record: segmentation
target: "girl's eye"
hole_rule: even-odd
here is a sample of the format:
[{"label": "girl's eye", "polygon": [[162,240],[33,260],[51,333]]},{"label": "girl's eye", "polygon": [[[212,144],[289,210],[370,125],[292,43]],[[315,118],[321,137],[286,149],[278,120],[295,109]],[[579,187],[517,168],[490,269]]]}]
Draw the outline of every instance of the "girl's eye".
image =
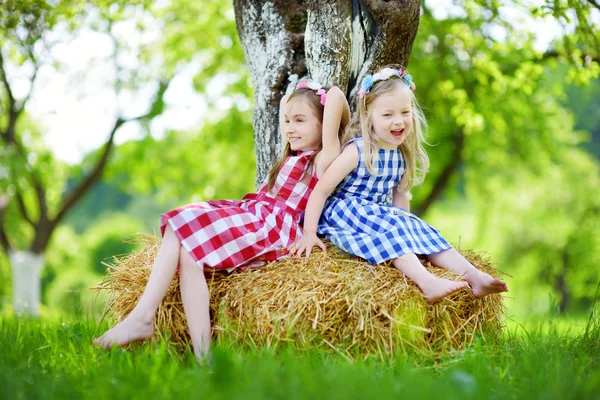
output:
[{"label": "girl's eye", "polygon": [[302,119],[298,119],[297,122],[299,122],[299,123],[304,121]]},{"label": "girl's eye", "polygon": [[406,115],[410,114],[410,111],[404,111],[403,114]]},{"label": "girl's eye", "polygon": [[391,114],[390,113],[386,113],[382,116],[387,117],[391,116]]}]

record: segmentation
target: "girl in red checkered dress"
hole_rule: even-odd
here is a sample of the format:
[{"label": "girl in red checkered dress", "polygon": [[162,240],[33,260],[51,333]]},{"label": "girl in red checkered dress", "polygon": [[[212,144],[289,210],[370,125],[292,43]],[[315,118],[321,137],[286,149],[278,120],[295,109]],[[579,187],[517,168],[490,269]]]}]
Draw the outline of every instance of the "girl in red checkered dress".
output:
[{"label": "girl in red checkered dress", "polygon": [[280,103],[279,119],[284,148],[282,157],[274,164],[265,182],[256,193],[248,194],[240,200],[215,200],[189,204],[161,215],[162,243],[145,290],[137,305],[125,319],[93,342],[104,348],[150,338],[154,333],[153,318],[175,274],[179,269],[182,300],[196,357],[201,360],[209,349],[210,339],[209,295],[203,269],[242,269],[263,264],[289,255],[287,248],[302,236],[301,221],[310,193],[325,170],[339,154],[341,133],[349,120],[349,108],[345,97],[339,88],[333,87],[327,91],[315,82],[301,82],[292,94],[284,96]]}]

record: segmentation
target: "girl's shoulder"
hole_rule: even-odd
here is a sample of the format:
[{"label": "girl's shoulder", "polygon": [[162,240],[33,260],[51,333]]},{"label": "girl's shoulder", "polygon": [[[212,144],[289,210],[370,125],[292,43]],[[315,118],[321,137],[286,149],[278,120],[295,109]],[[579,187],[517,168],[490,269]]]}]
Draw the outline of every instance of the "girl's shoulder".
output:
[{"label": "girl's shoulder", "polygon": [[352,143],[359,149],[362,149],[364,141],[362,136],[358,136],[358,137],[353,138],[343,144],[343,149]]}]

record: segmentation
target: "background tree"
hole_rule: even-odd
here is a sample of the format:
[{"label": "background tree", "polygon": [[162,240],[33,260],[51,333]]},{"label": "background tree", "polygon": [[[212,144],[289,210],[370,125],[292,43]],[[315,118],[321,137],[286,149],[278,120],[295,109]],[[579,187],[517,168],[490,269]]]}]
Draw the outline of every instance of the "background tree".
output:
[{"label": "background tree", "polygon": [[253,0],[234,0],[237,27],[255,87],[253,125],[256,148],[257,170],[256,183],[260,183],[277,157],[281,141],[278,134],[278,116],[271,110],[276,110],[280,99],[299,79],[307,75],[324,85],[329,86],[335,83],[352,98],[364,76],[372,70],[389,63],[407,64],[419,22],[419,0],[410,0],[382,2],[378,1],[305,1],[297,2],[283,1],[265,2]]},{"label": "background tree", "polygon": [[[559,310],[564,311],[570,303],[579,310],[593,298],[599,269],[590,265],[598,248],[589,227],[598,225],[597,202],[585,193],[598,181],[598,161],[582,149],[587,137],[578,131],[574,114],[563,106],[569,92],[598,78],[598,47],[588,45],[599,40],[600,11],[585,2],[572,3],[569,9],[558,3],[550,4],[557,9],[555,22],[572,24],[574,30],[542,46],[536,43],[534,33],[528,31],[532,19],[540,15],[539,9],[514,2],[500,6],[482,1],[481,4],[466,3],[451,13],[437,13],[425,3],[411,64],[412,69],[427,77],[418,88],[418,95],[427,109],[430,124],[429,153],[433,163],[428,179],[415,190],[414,211],[423,215],[442,197],[466,198],[470,213],[477,214],[476,244],[487,249],[497,249],[499,268],[519,274],[524,290],[539,298],[541,287],[558,297]],[[582,114],[583,126],[593,131],[593,114]],[[564,20],[561,15],[580,15],[580,20]],[[563,45],[576,41],[577,47]],[[587,179],[576,178],[585,174]]]},{"label": "background tree", "polygon": [[[14,306],[16,311],[36,314],[40,297],[40,270],[44,263],[44,254],[53,233],[69,212],[100,178],[109,159],[118,130],[126,123],[136,121],[146,122],[162,112],[162,96],[167,87],[166,80],[141,68],[127,69],[123,58],[139,52],[139,46],[132,45],[117,28],[120,22],[138,17],[139,29],[143,29],[145,7],[144,3],[132,4],[128,2],[98,2],[96,8],[79,1],[62,1],[53,6],[45,2],[30,1],[18,2],[4,2],[0,12],[0,25],[2,32],[0,43],[0,140],[2,144],[2,174],[0,182],[3,194],[0,206],[0,243],[7,254],[12,268]],[[70,168],[54,158],[43,142],[42,134],[27,116],[26,107],[38,81],[39,72],[45,69],[59,69],[63,67],[52,52],[65,39],[73,41],[80,33],[90,30],[107,35],[112,42],[113,49],[107,60],[114,65],[113,85],[116,100],[114,121],[105,142],[94,158],[80,167]],[[134,95],[150,81],[154,81],[155,101],[148,104],[148,111],[140,115],[129,115],[121,106],[119,97],[126,93]],[[76,182],[67,192],[63,193],[68,178]],[[28,88],[19,95],[15,89],[24,85]]]}]

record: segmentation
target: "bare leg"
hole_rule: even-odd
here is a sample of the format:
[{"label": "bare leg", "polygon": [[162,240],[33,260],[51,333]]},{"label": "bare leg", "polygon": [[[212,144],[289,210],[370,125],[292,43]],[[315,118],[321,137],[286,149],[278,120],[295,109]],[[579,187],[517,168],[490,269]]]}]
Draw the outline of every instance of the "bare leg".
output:
[{"label": "bare leg", "polygon": [[508,285],[503,281],[493,277],[486,273],[477,269],[459,253],[454,249],[449,249],[439,253],[428,255],[428,259],[434,264],[462,275],[470,285],[476,298],[481,298],[492,293],[508,292]]},{"label": "bare leg", "polygon": [[432,303],[464,288],[468,287],[468,283],[464,281],[457,282],[442,278],[437,277],[430,273],[421,263],[415,254],[406,254],[393,260],[394,266],[399,270],[404,273],[419,286],[426,298],[427,302]]},{"label": "bare leg", "polygon": [[209,350],[211,337],[211,329],[209,309],[209,293],[207,283],[202,269],[194,260],[184,247],[181,247],[179,259],[180,261],[180,289],[186,318],[192,341],[195,356],[200,363],[204,360]]},{"label": "bare leg", "polygon": [[155,313],[163,299],[176,272],[179,259],[179,250],[182,244],[168,224],[146,287],[138,303],[129,315],[121,322],[109,330],[100,337],[93,340],[93,343],[103,348],[107,349],[115,345],[121,346],[137,340],[143,340],[152,337],[154,330],[153,321]]}]

